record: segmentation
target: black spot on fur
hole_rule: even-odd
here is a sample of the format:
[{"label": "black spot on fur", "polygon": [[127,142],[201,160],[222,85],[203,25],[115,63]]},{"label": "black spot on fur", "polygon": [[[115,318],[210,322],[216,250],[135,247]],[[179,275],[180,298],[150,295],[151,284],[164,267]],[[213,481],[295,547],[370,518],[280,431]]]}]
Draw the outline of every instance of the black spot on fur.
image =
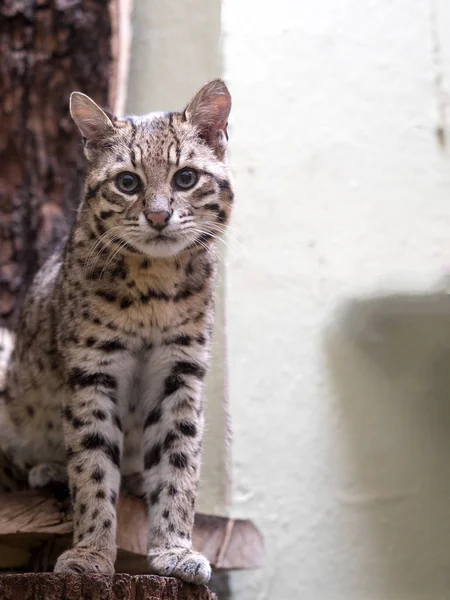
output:
[{"label": "black spot on fur", "polygon": [[120,303],[120,307],[121,309],[125,309],[132,305],[133,302],[131,298],[129,297],[123,297]]},{"label": "black spot on fur", "polygon": [[200,200],[203,198],[207,197],[207,196],[215,194],[216,190],[217,189],[211,188],[207,188],[209,189],[198,190],[193,193],[193,196],[195,200]]},{"label": "black spot on fur", "polygon": [[75,367],[71,372],[68,380],[68,384],[72,389],[78,386],[82,388],[93,386],[102,386],[108,389],[117,389],[117,382],[115,378],[108,374],[104,373],[91,373]]},{"label": "black spot on fur", "polygon": [[164,450],[168,450],[172,448],[176,440],[179,439],[177,434],[173,432],[169,432],[166,436],[163,445]]},{"label": "black spot on fur", "polygon": [[228,190],[230,189],[230,185],[229,181],[222,179],[218,177],[214,177],[214,178],[220,189],[221,190],[223,191]]},{"label": "black spot on fur", "polygon": [[104,411],[100,409],[97,409],[92,412],[93,417],[101,421],[103,421],[107,419],[107,415]]},{"label": "black spot on fur", "polygon": [[104,480],[105,474],[104,470],[98,467],[96,467],[92,473],[91,477],[94,482],[100,483]]},{"label": "black spot on fur", "polygon": [[112,521],[109,519],[105,519],[103,523],[103,528],[106,529],[110,529],[112,524]]},{"label": "black spot on fur", "polygon": [[[194,294],[192,290],[188,289],[183,289],[185,290],[180,290],[174,297],[174,302],[179,302],[180,300],[184,300],[189,298],[193,296]],[[196,291],[201,291],[201,289],[200,289]]]},{"label": "black spot on fur", "polygon": [[224,210],[220,210],[218,214],[218,219],[219,223],[225,223],[227,219],[227,216]]},{"label": "black spot on fur", "polygon": [[205,367],[197,363],[188,361],[178,361],[174,366],[172,371],[172,375],[176,376],[183,375],[190,375],[194,376],[199,379],[203,379],[206,373]]},{"label": "black spot on fur", "polygon": [[73,415],[71,408],[69,406],[65,406],[62,410],[62,414],[64,418],[68,421],[72,421]]},{"label": "black spot on fur", "polygon": [[97,193],[101,185],[100,183],[95,186],[90,186],[87,191],[86,194],[86,200],[89,200],[93,198]]},{"label": "black spot on fur", "polygon": [[165,519],[168,519],[170,515],[170,513],[168,509],[167,509],[162,513],[162,517]]},{"label": "black spot on fur", "polygon": [[170,345],[172,344],[184,346],[190,346],[192,341],[192,340],[191,336],[183,334],[182,334],[175,337],[165,340],[165,345]]},{"label": "black spot on fur", "polygon": [[151,505],[156,505],[159,501],[160,495],[163,489],[163,485],[159,485],[156,489],[151,492],[149,499]]},{"label": "black spot on fur", "polygon": [[105,499],[106,497],[106,495],[104,491],[103,490],[99,490],[98,492],[97,490],[96,497],[98,499]]},{"label": "black spot on fur", "polygon": [[95,338],[91,336],[86,339],[86,344],[88,347],[92,347],[96,342],[96,338]]},{"label": "black spot on fur", "polygon": [[141,294],[140,297],[140,301],[145,304],[149,302],[150,299],[154,300],[165,301],[167,302],[171,300],[171,296],[163,292],[158,292],[154,290],[150,289],[148,289],[146,293],[147,294]]},{"label": "black spot on fur", "polygon": [[119,430],[120,432],[121,430],[122,433],[123,429],[122,423],[119,416],[115,413],[113,416],[113,422]]},{"label": "black spot on fur", "polygon": [[186,422],[182,422],[178,424],[178,428],[181,433],[186,436],[191,437],[195,437],[197,433],[197,429],[194,423]]},{"label": "black spot on fur", "polygon": [[173,484],[170,484],[168,488],[168,495],[172,497],[174,497],[176,494],[177,496],[178,491]]},{"label": "black spot on fur", "polygon": [[81,515],[85,514],[85,513],[87,509],[87,508],[86,504],[82,503],[80,506],[79,510],[80,514]]},{"label": "black spot on fur", "polygon": [[125,265],[121,263],[119,263],[111,272],[111,276],[113,279],[119,277],[123,280],[125,280],[126,279],[128,274],[127,269]]},{"label": "black spot on fur", "polygon": [[99,349],[104,351],[108,353],[120,350],[124,350],[127,348],[117,339],[112,339],[114,340],[109,340],[101,343],[98,346]]},{"label": "black spot on fur", "polygon": [[107,219],[111,217],[114,213],[114,211],[110,210],[108,211],[101,211],[100,214],[100,218],[105,219]]},{"label": "black spot on fur", "polygon": [[106,455],[116,467],[120,468],[120,450],[118,444],[109,441],[102,435],[98,433],[94,432],[85,435],[81,441],[82,445],[85,450],[93,450],[97,449],[103,451]]},{"label": "black spot on fur", "polygon": [[148,470],[155,466],[159,464],[161,460],[161,447],[159,444],[155,444],[152,448],[145,453],[144,460],[144,469]]},{"label": "black spot on fur", "polygon": [[86,422],[81,419],[77,417],[74,417],[71,423],[72,425],[75,429],[79,429],[87,424],[86,423]]},{"label": "black spot on fur", "polygon": [[172,374],[165,379],[164,384],[164,392],[167,397],[177,391],[183,384],[183,381],[181,377],[175,374]]},{"label": "black spot on fur", "polygon": [[94,220],[96,227],[97,231],[100,236],[104,234],[106,231],[105,227],[100,218],[96,215],[94,215]]},{"label": "black spot on fur", "polygon": [[108,291],[97,291],[96,294],[99,297],[105,300],[110,303],[111,303],[115,302],[116,298],[116,294],[113,293]]},{"label": "black spot on fur", "polygon": [[215,212],[219,212],[220,211],[220,207],[219,204],[215,203],[209,203],[205,205],[204,205],[203,209],[204,208],[211,211]]},{"label": "black spot on fur", "polygon": [[187,457],[184,453],[180,452],[181,453],[175,453],[170,456],[169,461],[171,465],[178,469],[184,469],[188,466],[188,461]]},{"label": "black spot on fur", "polygon": [[92,514],[92,519],[96,519],[99,515],[99,509],[95,509]]},{"label": "black spot on fur", "polygon": [[162,414],[162,411],[160,407],[155,407],[149,414],[144,424],[144,429],[145,429],[159,422],[161,418]]},{"label": "black spot on fur", "polygon": [[26,411],[29,416],[32,417],[34,416],[35,412],[35,410],[33,406],[27,405],[26,407]]}]

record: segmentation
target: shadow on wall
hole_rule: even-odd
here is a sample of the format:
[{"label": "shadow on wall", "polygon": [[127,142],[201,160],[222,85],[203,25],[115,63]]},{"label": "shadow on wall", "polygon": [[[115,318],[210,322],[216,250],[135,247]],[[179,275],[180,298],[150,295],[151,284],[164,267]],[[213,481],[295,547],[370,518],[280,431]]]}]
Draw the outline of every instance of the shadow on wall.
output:
[{"label": "shadow on wall", "polygon": [[342,500],[356,517],[359,531],[363,531],[364,540],[362,544],[381,587],[387,590],[402,590],[416,596],[430,591],[430,581],[435,589],[444,589],[450,584],[450,295],[441,292],[418,295],[396,294],[357,300],[348,303],[341,311],[334,327],[327,332],[326,347],[342,431],[346,477]]}]

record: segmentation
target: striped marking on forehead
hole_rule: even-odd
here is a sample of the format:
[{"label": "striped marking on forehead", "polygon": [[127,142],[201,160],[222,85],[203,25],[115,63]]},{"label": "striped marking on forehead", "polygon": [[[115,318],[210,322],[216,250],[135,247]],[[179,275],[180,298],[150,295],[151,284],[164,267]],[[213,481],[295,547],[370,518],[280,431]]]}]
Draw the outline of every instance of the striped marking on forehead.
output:
[{"label": "striped marking on forehead", "polygon": [[167,117],[170,113],[163,112],[159,112],[155,111],[157,112],[152,112],[145,115],[138,116],[134,115],[127,117],[127,119],[137,126],[142,127],[150,126],[157,123],[154,121],[159,121],[165,117]]}]

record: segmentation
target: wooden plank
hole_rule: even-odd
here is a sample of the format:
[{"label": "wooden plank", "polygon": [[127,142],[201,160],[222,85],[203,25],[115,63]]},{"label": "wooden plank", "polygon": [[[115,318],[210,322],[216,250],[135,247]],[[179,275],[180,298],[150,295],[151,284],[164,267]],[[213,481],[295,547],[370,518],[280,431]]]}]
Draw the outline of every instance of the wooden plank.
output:
[{"label": "wooden plank", "polygon": [[[27,490],[6,494],[0,494],[0,546],[7,547],[12,551],[0,552],[0,569],[24,568],[29,565],[30,556],[34,559],[33,568],[44,570],[51,568],[60,552],[71,544],[72,516],[67,501],[60,502],[49,492]],[[262,566],[264,550],[262,535],[251,522],[243,520],[235,520],[203,514],[196,514],[193,535],[193,542],[195,549],[203,553],[215,568],[228,569],[238,569],[258,567]],[[118,529],[117,534],[118,556],[116,567],[117,572],[148,573],[147,554],[147,513],[145,503],[135,498],[121,496],[118,505]]]}]

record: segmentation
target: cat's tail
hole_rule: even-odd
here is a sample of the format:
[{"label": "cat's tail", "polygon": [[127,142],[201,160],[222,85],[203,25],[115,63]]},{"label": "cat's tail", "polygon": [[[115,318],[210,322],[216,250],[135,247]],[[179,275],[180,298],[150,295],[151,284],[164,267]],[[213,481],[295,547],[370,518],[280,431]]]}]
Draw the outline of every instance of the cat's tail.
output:
[{"label": "cat's tail", "polygon": [[0,394],[6,390],[6,381],[8,366],[14,347],[15,341],[15,337],[14,333],[9,330],[5,328],[0,328]]}]

